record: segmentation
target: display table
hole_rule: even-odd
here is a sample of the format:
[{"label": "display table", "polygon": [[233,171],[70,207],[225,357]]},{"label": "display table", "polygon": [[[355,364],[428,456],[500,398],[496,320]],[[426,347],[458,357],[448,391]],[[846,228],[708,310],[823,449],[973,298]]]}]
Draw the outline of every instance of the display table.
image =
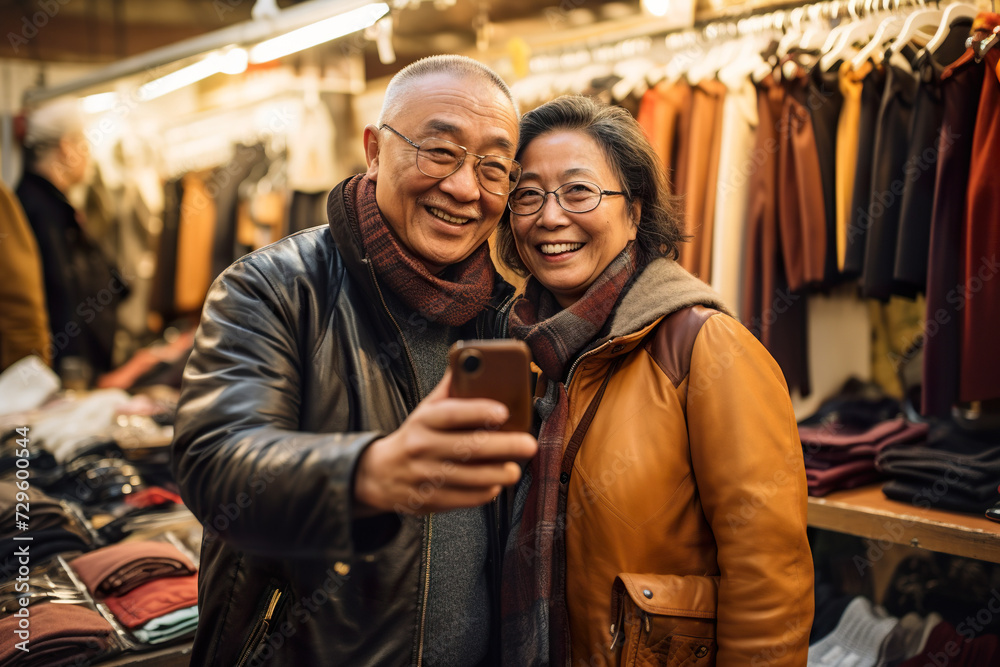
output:
[{"label": "display table", "polygon": [[910,504],[887,499],[878,484],[851,490],[836,492],[821,498],[810,497],[808,501],[808,524],[813,527],[845,533],[880,541],[911,546],[1000,564],[1000,525],[983,517],[932,509],[924,509]]}]

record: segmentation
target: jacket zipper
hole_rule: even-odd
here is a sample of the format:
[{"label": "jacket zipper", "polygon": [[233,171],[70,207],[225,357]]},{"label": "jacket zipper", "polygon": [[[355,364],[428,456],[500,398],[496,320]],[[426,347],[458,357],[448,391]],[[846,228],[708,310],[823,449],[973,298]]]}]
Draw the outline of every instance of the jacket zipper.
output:
[{"label": "jacket zipper", "polygon": [[[373,265],[366,259],[362,260],[368,265],[370,275],[385,313],[398,332],[400,343],[407,358],[410,375],[416,389],[416,394],[418,398],[423,395],[415,368],[415,363],[409,349],[401,328],[389,309],[375,274]],[[430,572],[430,555],[432,532],[432,523],[433,513],[427,516],[427,543],[425,557],[426,561],[423,600],[419,630],[417,661],[417,667],[421,667],[426,625],[426,611],[429,594]],[[415,404],[409,406],[411,410],[415,407]]]},{"label": "jacket zipper", "polygon": [[570,367],[565,384],[567,392],[568,392],[573,374],[576,368],[581,362],[585,358],[595,355],[604,350],[604,349],[613,342],[609,340],[597,348],[586,353],[577,358]]},{"label": "jacket zipper", "polygon": [[[384,310],[387,316],[394,326],[399,335],[399,339],[407,359],[411,378],[417,390],[417,396],[423,395],[415,368],[415,363],[406,342],[401,328],[389,309],[375,274],[373,265],[366,259],[361,260],[367,264],[372,281]],[[427,602],[429,595],[432,524],[433,513],[427,516],[427,544],[425,556],[426,562],[423,600],[419,631],[417,662],[417,667],[421,667],[425,634]],[[513,294],[502,304],[498,311],[502,311],[504,307],[514,299]],[[506,323],[504,320],[501,324],[501,335],[506,334]],[[476,325],[481,338],[483,333],[480,323]],[[497,516],[499,522],[499,503],[497,503]],[[416,406],[411,405],[410,409]]]},{"label": "jacket zipper", "polygon": [[[507,338],[508,323],[509,319],[506,312],[508,307],[516,297],[516,294],[510,294],[500,305],[496,310],[499,321],[499,338]],[[481,322],[477,324],[478,333],[480,338],[484,338],[483,333],[482,324]]]},{"label": "jacket zipper", "polygon": [[[401,328],[393,316],[386,303],[375,274],[373,265],[366,259],[362,261],[368,265],[370,275],[383,307],[387,316],[392,323],[399,335],[400,343],[407,358],[410,376],[417,390],[417,397],[423,396],[415,368],[415,363],[409,349]],[[411,411],[415,407],[415,403],[409,406]]]},{"label": "jacket zipper", "polygon": [[269,602],[263,614],[255,625],[254,629],[241,652],[237,666],[241,667],[246,664],[256,651],[261,641],[267,634],[277,606],[283,594],[280,589],[275,588],[270,595]]},{"label": "jacket zipper", "polygon": [[421,667],[422,663],[422,655],[424,643],[427,605],[429,594],[432,527],[433,513],[427,516],[427,544],[425,556],[426,560],[425,576],[423,596],[423,601],[421,613],[419,642],[418,646],[417,667]]}]

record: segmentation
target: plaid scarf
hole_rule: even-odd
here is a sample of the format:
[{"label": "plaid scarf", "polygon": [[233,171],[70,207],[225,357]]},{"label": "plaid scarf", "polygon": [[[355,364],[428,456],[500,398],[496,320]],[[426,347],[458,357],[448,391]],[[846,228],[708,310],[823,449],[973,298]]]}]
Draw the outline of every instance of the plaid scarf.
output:
[{"label": "plaid scarf", "polygon": [[510,317],[511,336],[528,342],[535,361],[548,380],[544,396],[536,400],[535,407],[541,419],[537,455],[531,461],[515,494],[511,531],[503,563],[502,624],[504,663],[512,665],[563,665],[568,659],[569,633],[564,586],[564,524],[558,516],[559,482],[569,404],[565,385],[566,373],[572,361],[582,353],[599,345],[610,316],[625,288],[637,271],[637,254],[633,241],[609,265],[579,300],[566,309],[561,309],[553,295],[532,277],[527,284],[525,294],[514,303]]},{"label": "plaid scarf", "polygon": [[375,273],[405,305],[432,321],[451,326],[462,326],[482,311],[490,300],[494,283],[494,272],[490,258],[488,243],[484,241],[469,257],[449,267],[450,280],[432,274],[408,249],[401,245],[379,209],[376,200],[375,183],[363,175],[358,175],[344,185],[344,194],[347,210],[355,216],[365,254],[372,263]]}]

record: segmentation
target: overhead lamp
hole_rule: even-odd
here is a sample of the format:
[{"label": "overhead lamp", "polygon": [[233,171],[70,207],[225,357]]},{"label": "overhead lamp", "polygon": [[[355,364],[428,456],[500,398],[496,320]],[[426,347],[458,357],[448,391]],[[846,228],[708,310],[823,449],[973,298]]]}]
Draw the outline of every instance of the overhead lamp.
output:
[{"label": "overhead lamp", "polygon": [[98,114],[113,109],[118,102],[119,98],[118,94],[114,92],[106,92],[91,95],[80,99],[79,104],[82,111],[88,114]]},{"label": "overhead lamp", "polygon": [[238,74],[246,70],[248,62],[248,54],[243,48],[234,48],[224,53],[215,52],[211,53],[203,59],[193,64],[142,85],[137,92],[137,98],[141,101],[148,101],[165,95],[219,73]]},{"label": "overhead lamp", "polygon": [[248,62],[255,63],[268,62],[364,29],[372,25],[390,11],[386,3],[379,2],[364,6],[317,22],[260,43],[250,49]]},{"label": "overhead lamp", "polygon": [[655,16],[660,17],[664,16],[670,8],[671,0],[642,0],[641,4],[649,13]]}]

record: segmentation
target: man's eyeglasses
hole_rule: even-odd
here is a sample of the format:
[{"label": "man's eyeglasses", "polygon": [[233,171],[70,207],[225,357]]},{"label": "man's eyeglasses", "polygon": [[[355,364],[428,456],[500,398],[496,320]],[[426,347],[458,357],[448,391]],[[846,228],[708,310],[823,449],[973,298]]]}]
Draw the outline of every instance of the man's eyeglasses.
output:
[{"label": "man's eyeglasses", "polygon": [[484,189],[491,193],[506,196],[514,189],[521,175],[521,165],[514,160],[497,155],[481,155],[469,152],[465,147],[440,138],[429,138],[418,144],[388,125],[383,123],[378,129],[387,129],[417,149],[416,164],[420,172],[429,177],[443,179],[455,173],[464,164],[466,157],[470,155],[478,159],[473,167],[477,180]]},{"label": "man's eyeglasses", "polygon": [[583,181],[576,181],[563,184],[553,191],[547,191],[534,187],[526,187],[518,188],[512,192],[508,200],[508,206],[513,214],[520,215],[531,215],[540,211],[544,205],[547,195],[552,194],[561,208],[572,213],[584,213],[594,210],[601,202],[603,196],[622,195],[628,194],[621,191],[603,190],[594,183]]}]

